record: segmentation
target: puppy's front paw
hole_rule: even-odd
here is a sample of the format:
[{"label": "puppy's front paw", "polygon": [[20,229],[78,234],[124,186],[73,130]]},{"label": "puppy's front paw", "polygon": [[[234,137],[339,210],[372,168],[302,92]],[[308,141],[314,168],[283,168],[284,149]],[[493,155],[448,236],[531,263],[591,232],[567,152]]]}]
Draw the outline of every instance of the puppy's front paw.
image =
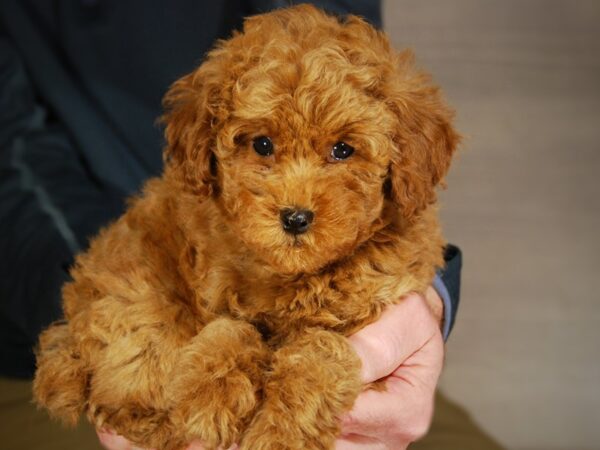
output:
[{"label": "puppy's front paw", "polygon": [[243,450],[329,450],[333,448],[335,439],[339,432],[339,417],[351,408],[362,387],[360,379],[360,361],[349,345],[346,339],[335,333],[318,329],[306,329],[304,333],[280,348],[274,355],[268,377],[265,383],[264,392],[265,399],[242,440],[241,446]]},{"label": "puppy's front paw", "polygon": [[174,400],[171,417],[175,428],[182,431],[188,442],[197,439],[203,441],[206,448],[213,449],[218,447],[227,448],[239,440],[240,434],[252,419],[258,403],[261,390],[261,377],[268,357],[268,353],[257,331],[249,324],[223,318],[213,321],[203,329],[183,352],[172,384],[170,396]]},{"label": "puppy's front paw", "polygon": [[312,450],[317,448],[309,445],[305,445],[301,436],[294,436],[293,430],[297,427],[292,423],[287,423],[273,416],[262,414],[256,417],[250,428],[245,434],[240,445],[240,450]]},{"label": "puppy's front paw", "polygon": [[175,428],[183,430],[188,440],[200,439],[206,449],[214,449],[218,447],[227,448],[234,443],[239,440],[240,434],[254,409],[256,402],[253,390],[249,390],[243,374],[229,374],[226,378],[215,380],[211,383],[200,386],[173,412],[172,418]]},{"label": "puppy's front paw", "polygon": [[289,414],[282,415],[280,411],[270,410],[268,406],[256,415],[249,429],[245,432],[240,445],[240,450],[329,450],[333,449],[334,434],[326,433],[320,430],[318,426],[311,426],[312,417],[305,417],[302,413],[293,416]]}]

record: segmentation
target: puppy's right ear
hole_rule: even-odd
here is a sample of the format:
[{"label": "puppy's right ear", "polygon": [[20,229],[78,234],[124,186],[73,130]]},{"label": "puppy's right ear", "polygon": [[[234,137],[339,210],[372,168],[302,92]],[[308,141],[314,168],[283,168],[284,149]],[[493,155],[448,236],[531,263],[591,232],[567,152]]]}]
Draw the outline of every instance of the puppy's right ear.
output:
[{"label": "puppy's right ear", "polygon": [[414,69],[413,56],[411,52],[403,52],[397,56],[396,68],[389,80],[384,95],[386,102],[397,118],[396,132],[394,138],[396,146],[392,155],[389,179],[391,190],[391,198],[402,211],[407,219],[412,219],[436,200],[436,186],[443,184],[443,180],[449,168],[451,160],[461,138],[453,126],[454,113],[443,101],[439,88],[432,83],[429,76]]},{"label": "puppy's right ear", "polygon": [[214,173],[215,162],[213,152],[215,137],[214,127],[218,98],[218,85],[211,83],[211,71],[210,63],[205,63],[200,68],[176,81],[170,88],[163,99],[163,105],[165,112],[160,121],[165,124],[166,147],[163,156],[168,173],[175,176],[178,182],[183,182],[184,188],[190,192],[201,195],[210,195],[213,191],[216,180]]}]

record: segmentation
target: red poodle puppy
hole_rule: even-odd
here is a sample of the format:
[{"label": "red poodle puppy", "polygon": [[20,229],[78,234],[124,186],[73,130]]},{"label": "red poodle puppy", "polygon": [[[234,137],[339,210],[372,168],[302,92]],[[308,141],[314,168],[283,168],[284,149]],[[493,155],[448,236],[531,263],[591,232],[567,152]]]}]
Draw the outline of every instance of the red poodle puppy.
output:
[{"label": "red poodle puppy", "polygon": [[424,291],[442,262],[443,244],[435,204],[435,189],[446,173],[459,138],[451,125],[452,114],[427,76],[413,69],[412,54],[394,52],[385,35],[355,16],[341,21],[309,6],[298,6],[247,19],[243,31],[217,45],[198,69],[176,82],[165,97],[166,161],[163,177],[149,181],[141,195],[132,201],[126,214],[97,236],[87,252],[79,256],[71,272],[73,280],[64,287],[64,322],[55,324],[41,335],[35,384],[35,399],[55,416],[74,423],[83,412],[96,427],[109,427],[141,446],[176,450],[199,438],[211,449],[237,442],[245,450],[330,449],[338,432],[340,416],[350,408],[361,389],[360,362],[345,337],[378,318],[384,308],[410,291]]}]

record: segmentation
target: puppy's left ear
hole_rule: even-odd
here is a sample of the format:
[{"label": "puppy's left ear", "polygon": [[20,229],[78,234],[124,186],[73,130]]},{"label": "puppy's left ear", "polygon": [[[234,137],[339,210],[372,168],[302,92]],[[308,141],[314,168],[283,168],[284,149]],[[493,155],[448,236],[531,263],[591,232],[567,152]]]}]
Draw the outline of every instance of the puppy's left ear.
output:
[{"label": "puppy's left ear", "polygon": [[452,124],[454,113],[443,102],[438,88],[431,83],[428,76],[413,69],[413,53],[406,52],[399,55],[398,64],[386,87],[384,94],[389,108],[396,114],[397,124],[389,176],[390,192],[391,198],[403,212],[404,216],[410,220],[436,200],[436,186],[442,183],[460,139]]},{"label": "puppy's left ear", "polygon": [[215,158],[213,153],[215,142],[215,135],[216,111],[218,107],[220,95],[220,88],[217,75],[214,67],[216,63],[209,59],[200,68],[176,81],[170,88],[163,99],[163,105],[166,111],[159,121],[165,124],[165,135],[167,144],[164,150],[164,157],[166,168],[166,172],[179,182],[183,182],[183,186],[187,191],[201,195],[208,195],[212,193],[216,182],[215,175]]}]

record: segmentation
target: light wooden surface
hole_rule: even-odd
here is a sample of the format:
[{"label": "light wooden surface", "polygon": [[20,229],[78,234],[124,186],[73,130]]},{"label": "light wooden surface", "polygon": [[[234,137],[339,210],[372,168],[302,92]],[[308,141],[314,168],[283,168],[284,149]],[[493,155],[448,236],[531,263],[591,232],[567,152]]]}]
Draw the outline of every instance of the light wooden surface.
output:
[{"label": "light wooden surface", "polygon": [[441,383],[446,393],[467,407],[485,428],[513,449],[600,449],[600,298],[598,285],[600,277],[600,99],[600,1],[517,0],[489,1],[464,0],[386,1],[385,25],[397,47],[412,46],[421,64],[433,73],[458,111],[458,124],[467,139],[448,180],[449,190],[442,195],[444,223],[448,239],[460,245],[465,254],[462,303],[456,327],[448,345],[447,366]]}]

